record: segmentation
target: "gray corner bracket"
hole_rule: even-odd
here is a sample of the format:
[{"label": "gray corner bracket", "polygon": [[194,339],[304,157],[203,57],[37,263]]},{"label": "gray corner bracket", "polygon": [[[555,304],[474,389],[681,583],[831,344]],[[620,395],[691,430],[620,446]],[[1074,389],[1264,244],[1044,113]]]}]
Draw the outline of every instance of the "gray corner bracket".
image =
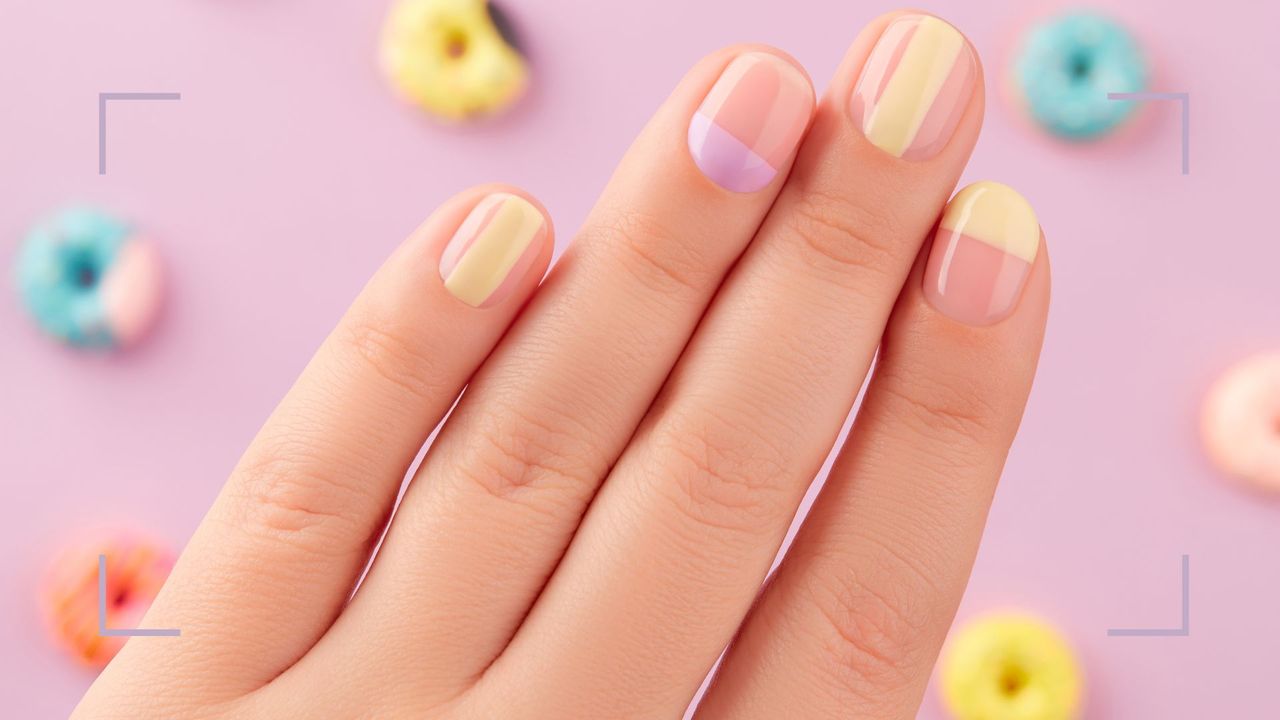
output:
[{"label": "gray corner bracket", "polygon": [[1189,555],[1183,554],[1181,558],[1181,625],[1177,628],[1143,628],[1135,629],[1131,628],[1107,629],[1107,635],[1114,637],[1184,637],[1189,636]]},{"label": "gray corner bracket", "polygon": [[147,629],[140,628],[134,629],[112,629],[106,627],[107,586],[106,565],[106,555],[98,555],[98,635],[106,637],[132,637],[136,636],[157,637],[173,637],[180,636],[180,630],[175,628]]},{"label": "gray corner bracket", "polygon": [[170,92],[144,93],[140,92],[104,92],[98,94],[98,175],[106,175],[106,111],[108,101],[117,100],[181,100],[180,93]]},{"label": "gray corner bracket", "polygon": [[1106,97],[1110,100],[1152,101],[1164,101],[1175,100],[1181,103],[1181,147],[1182,153],[1181,164],[1181,173],[1185,175],[1189,174],[1189,136],[1190,106],[1189,93],[1185,92],[1168,93],[1156,92],[1140,92],[1136,93],[1108,93]]}]

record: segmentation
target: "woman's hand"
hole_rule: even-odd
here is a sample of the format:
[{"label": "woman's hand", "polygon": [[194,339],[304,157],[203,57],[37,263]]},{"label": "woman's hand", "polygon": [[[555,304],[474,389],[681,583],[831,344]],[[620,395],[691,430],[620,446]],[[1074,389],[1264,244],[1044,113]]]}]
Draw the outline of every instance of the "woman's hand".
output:
[{"label": "woman's hand", "polygon": [[[143,623],[182,629],[181,637],[132,639],[80,703],[75,718],[678,718],[725,647],[730,646],[697,718],[912,718],[967,580],[990,500],[1032,382],[1048,305],[1049,268],[1035,214],[1005,186],[980,183],[945,207],[978,136],[984,104],[980,65],[960,34],[935,18],[899,13],[879,18],[858,37],[817,109],[808,79],[792,60],[768,47],[733,47],[694,66],[630,149],[574,243],[539,288],[553,248],[550,223],[541,207],[513,187],[477,187],[446,202],[378,271],[245,453]],[[834,443],[879,348],[878,360],[854,425],[822,492],[774,579],[760,589],[800,501]],[[398,507],[371,570],[352,595],[417,451],[444,416],[449,416]]]}]

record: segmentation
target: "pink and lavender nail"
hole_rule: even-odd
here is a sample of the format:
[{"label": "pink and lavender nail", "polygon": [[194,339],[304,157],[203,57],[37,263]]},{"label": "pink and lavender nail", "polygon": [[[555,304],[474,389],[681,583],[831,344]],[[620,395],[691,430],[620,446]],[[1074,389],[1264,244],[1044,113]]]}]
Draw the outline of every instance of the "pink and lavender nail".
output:
[{"label": "pink and lavender nail", "polygon": [[754,52],[741,55],[728,65],[693,116],[688,131],[689,148],[695,163],[706,176],[725,189],[736,192],[754,192],[769,185],[789,160],[812,114],[813,95],[807,78],[794,66],[774,55]]}]

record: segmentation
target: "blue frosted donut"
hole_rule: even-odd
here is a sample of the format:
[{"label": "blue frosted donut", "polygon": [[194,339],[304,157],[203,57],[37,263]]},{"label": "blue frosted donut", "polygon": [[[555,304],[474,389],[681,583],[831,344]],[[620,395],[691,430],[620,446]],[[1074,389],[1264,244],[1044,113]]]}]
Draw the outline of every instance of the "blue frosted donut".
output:
[{"label": "blue frosted donut", "polygon": [[1013,80],[1033,119],[1051,133],[1068,139],[1079,140],[1092,139],[1108,133],[1128,118],[1137,107],[1132,101],[1110,100],[1107,93],[1138,93],[1146,87],[1148,76],[1147,62],[1136,40],[1124,27],[1105,17],[1087,11],[1058,16],[1035,27],[1028,33],[1014,62]]},{"label": "blue frosted donut", "polygon": [[97,210],[69,209],[34,227],[25,239],[18,258],[17,275],[19,290],[29,312],[44,331],[68,344],[80,347],[113,348],[131,345],[148,329],[160,305],[161,275],[159,260],[151,244],[136,236],[129,226]]}]

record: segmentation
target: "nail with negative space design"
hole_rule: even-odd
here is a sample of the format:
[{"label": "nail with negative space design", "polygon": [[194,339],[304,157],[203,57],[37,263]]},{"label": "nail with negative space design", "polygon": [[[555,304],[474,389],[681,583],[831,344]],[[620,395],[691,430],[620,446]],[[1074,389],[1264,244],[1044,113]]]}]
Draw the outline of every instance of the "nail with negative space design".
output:
[{"label": "nail with negative space design", "polygon": [[688,134],[688,145],[695,163],[706,176],[725,189],[736,192],[752,192],[767,187],[793,153],[809,121],[814,102],[811,86],[805,75],[789,62],[769,53],[751,52],[739,56],[728,65],[691,119]]},{"label": "nail with negative space design", "polygon": [[457,298],[474,307],[486,307],[496,304],[510,295],[537,260],[548,235],[544,216],[536,207],[522,197],[506,193],[495,193],[486,197],[478,203],[452,237],[441,256],[439,270],[446,289]]},{"label": "nail with negative space design", "polygon": [[1041,233],[1037,218],[1029,203],[1013,189],[1000,183],[986,181],[973,184],[960,191],[947,206],[933,242],[924,277],[924,293],[930,303],[949,317],[970,325],[989,325],[1003,319],[1014,311],[1039,248]]},{"label": "nail with negative space design", "polygon": [[944,21],[931,15],[910,14],[897,18],[887,26],[868,58],[851,99],[851,114],[868,140],[881,149],[897,157],[920,160],[934,156],[947,144],[966,108],[977,80],[977,63],[973,50],[960,32]]}]

